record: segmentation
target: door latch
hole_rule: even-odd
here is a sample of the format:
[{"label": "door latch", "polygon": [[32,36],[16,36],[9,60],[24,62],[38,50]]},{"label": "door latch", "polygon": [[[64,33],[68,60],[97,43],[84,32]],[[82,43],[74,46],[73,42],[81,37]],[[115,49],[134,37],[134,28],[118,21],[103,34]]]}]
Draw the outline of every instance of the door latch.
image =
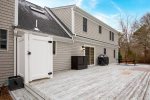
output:
[{"label": "door latch", "polygon": [[52,73],[53,72],[49,72],[48,75],[51,75]]},{"label": "door latch", "polygon": [[31,53],[32,52],[28,51],[28,55],[31,55]]}]

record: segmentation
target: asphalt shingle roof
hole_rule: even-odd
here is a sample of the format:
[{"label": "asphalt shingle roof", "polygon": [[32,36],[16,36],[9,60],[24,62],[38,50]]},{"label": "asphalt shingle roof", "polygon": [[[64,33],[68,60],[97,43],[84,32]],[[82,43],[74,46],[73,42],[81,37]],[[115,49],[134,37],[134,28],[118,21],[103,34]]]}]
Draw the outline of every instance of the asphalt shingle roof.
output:
[{"label": "asphalt shingle roof", "polygon": [[[70,37],[64,30],[52,17],[45,9],[41,7],[24,0],[19,0],[18,11],[18,27],[22,29],[33,30],[34,30],[34,29],[36,25],[36,20],[38,21],[38,25],[37,25],[39,30],[43,33],[45,33],[58,36],[70,38]],[[37,11],[31,9],[31,7],[38,9],[44,13],[41,13]],[[63,24],[67,30],[69,29]],[[70,30],[69,32],[71,32]]]}]

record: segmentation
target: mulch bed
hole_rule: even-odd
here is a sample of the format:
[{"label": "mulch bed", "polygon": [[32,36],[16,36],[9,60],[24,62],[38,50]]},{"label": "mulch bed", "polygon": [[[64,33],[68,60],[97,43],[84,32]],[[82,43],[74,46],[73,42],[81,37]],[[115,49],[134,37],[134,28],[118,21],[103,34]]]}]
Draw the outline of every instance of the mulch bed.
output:
[{"label": "mulch bed", "polygon": [[0,100],[13,100],[8,91],[8,88],[3,86],[4,87],[0,87]]}]

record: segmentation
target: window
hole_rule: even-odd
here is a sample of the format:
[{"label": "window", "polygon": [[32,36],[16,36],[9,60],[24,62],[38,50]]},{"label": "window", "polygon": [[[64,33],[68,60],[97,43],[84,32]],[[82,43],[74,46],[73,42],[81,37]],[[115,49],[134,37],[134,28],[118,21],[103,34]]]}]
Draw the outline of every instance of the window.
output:
[{"label": "window", "polygon": [[102,33],[102,28],[103,27],[99,26],[99,33]]},{"label": "window", "polygon": [[114,49],[114,59],[116,55],[116,51]]},{"label": "window", "polygon": [[104,53],[106,56],[106,48],[104,48]]},{"label": "window", "polygon": [[39,13],[44,14],[44,10],[41,9],[43,8],[39,8],[31,6],[30,5],[30,9]]},{"label": "window", "polygon": [[6,50],[7,48],[7,30],[0,29],[0,49],[2,50]]},{"label": "window", "polygon": [[111,30],[109,33],[110,38],[109,36],[110,40],[112,39]]},{"label": "window", "polygon": [[114,41],[114,33],[112,31],[112,41]]},{"label": "window", "polygon": [[87,32],[87,19],[83,17],[83,31],[86,32]]},{"label": "window", "polygon": [[53,55],[57,54],[56,53],[56,41],[53,41]]},{"label": "window", "polygon": [[109,36],[110,40],[114,41],[114,33],[110,31],[110,33],[109,31],[110,37]]}]

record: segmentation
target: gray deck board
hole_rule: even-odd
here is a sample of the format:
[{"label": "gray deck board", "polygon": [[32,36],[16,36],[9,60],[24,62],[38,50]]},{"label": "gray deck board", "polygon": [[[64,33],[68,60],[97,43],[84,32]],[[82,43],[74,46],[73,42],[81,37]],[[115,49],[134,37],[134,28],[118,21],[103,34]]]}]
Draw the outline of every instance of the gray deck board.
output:
[{"label": "gray deck board", "polygon": [[[129,66],[111,64],[113,65],[111,65],[102,67],[98,66],[92,67],[88,69],[82,70],[71,70],[59,72],[54,74],[54,78],[52,79],[46,79],[38,81],[31,82],[30,84],[27,84],[28,86],[38,93],[47,100],[132,100],[130,99],[139,100],[149,100],[150,98],[150,72],[146,69],[150,69],[150,65],[141,65],[133,66],[127,65]],[[141,70],[136,70],[134,69],[142,68],[146,70],[147,71]]]}]

